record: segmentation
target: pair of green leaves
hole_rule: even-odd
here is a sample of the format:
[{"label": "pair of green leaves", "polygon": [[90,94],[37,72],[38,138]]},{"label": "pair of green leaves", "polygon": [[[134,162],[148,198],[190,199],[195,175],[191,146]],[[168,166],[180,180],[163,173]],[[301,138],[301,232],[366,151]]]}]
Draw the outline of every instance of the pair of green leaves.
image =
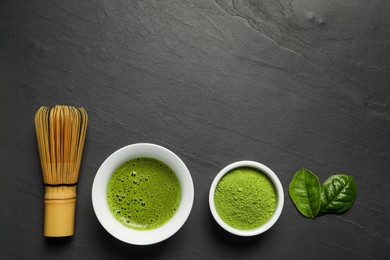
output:
[{"label": "pair of green leaves", "polygon": [[289,193],[292,200],[300,213],[306,217],[313,218],[319,215],[323,215],[329,213],[342,213],[350,209],[354,202],[356,195],[356,186],[352,176],[344,174],[338,174],[330,176],[321,186],[319,179],[314,173],[306,169],[302,169],[295,174],[289,186]]}]

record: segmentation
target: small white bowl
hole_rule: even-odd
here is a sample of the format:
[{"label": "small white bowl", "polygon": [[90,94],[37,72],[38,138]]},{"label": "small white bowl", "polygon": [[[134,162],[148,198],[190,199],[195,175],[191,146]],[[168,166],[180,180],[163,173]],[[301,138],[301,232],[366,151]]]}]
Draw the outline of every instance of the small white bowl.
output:
[{"label": "small white bowl", "polygon": [[[164,147],[153,144],[144,143],[140,143],[123,147],[112,154],[106,159],[100,167],[95,177],[92,188],[92,202],[95,213],[102,226],[112,235],[121,241],[135,245],[148,245],[160,242],[174,235],[183,225],[187,219],[192,208],[194,197],[194,189],[191,176],[186,166],[180,158],[172,152]],[[119,166],[129,160],[138,157],[148,157],[157,159],[162,161],[172,168],[176,174],[180,183],[181,189],[181,198],[179,206],[173,217],[166,223],[160,227],[150,230],[135,230],[127,227],[118,222],[109,209],[107,198],[107,188],[110,177]]]},{"label": "small white bowl", "polygon": [[[252,161],[240,161],[231,164],[222,169],[217,175],[214,180],[211,186],[209,196],[209,204],[211,212],[213,216],[216,221],[222,228],[231,233],[235,235],[242,236],[254,236],[262,233],[266,231],[274,225],[278,219],[281,214],[283,208],[284,202],[284,193],[283,188],[277,176],[271,169],[264,165],[260,163]],[[217,185],[223,176],[232,170],[241,167],[248,167],[256,169],[265,174],[272,182],[275,188],[277,200],[276,204],[276,208],[271,218],[265,223],[259,227],[254,229],[248,230],[243,230],[237,229],[225,223],[221,218],[217,212],[215,206],[214,202],[214,198],[215,192]]]}]

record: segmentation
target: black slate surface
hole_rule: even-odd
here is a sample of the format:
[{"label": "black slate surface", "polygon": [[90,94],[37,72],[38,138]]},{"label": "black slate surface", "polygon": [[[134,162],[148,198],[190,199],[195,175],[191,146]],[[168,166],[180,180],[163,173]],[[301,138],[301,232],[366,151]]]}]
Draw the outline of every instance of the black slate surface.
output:
[{"label": "black slate surface", "polygon": [[[226,0],[204,1],[1,1],[0,6],[0,172],[1,176],[0,231],[0,259],[292,259],[386,259],[390,253],[390,199],[388,187],[390,183],[390,1],[352,1],[286,0],[272,1]],[[139,247],[123,243],[110,236],[97,221],[91,203],[92,182],[98,167],[115,149],[137,142],[151,142],[167,147],[181,157],[191,172],[195,188],[195,200],[191,215],[181,230],[168,240],[153,246]],[[34,113],[40,105],[66,104],[86,107],[90,121],[79,181],[75,237],[71,239],[53,240],[43,238],[43,187],[33,120]],[[213,220],[208,207],[208,191],[214,177],[226,164],[243,159],[259,161],[274,170],[279,177],[285,190],[285,206],[280,219],[272,229],[260,236],[244,239],[227,234]],[[304,166],[316,173],[322,182],[331,174],[341,172],[353,175],[357,183],[358,195],[354,206],[347,214],[322,216],[314,220],[304,218],[297,212],[288,195],[288,185],[294,173]]]}]

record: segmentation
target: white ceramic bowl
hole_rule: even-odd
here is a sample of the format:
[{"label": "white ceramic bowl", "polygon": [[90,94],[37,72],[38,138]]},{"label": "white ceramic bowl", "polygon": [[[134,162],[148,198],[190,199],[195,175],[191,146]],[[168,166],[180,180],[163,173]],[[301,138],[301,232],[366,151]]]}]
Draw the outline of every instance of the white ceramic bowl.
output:
[{"label": "white ceramic bowl", "polygon": [[[209,204],[211,212],[214,218],[219,225],[227,231],[233,234],[240,236],[252,236],[260,234],[266,231],[274,225],[278,219],[281,214],[283,208],[284,202],[284,193],[283,188],[280,181],[276,175],[271,169],[264,165],[260,163],[252,161],[240,161],[231,164],[222,169],[217,175],[214,180],[211,186],[209,196]],[[265,223],[259,227],[251,230],[243,230],[237,229],[225,223],[218,214],[216,210],[214,202],[214,198],[215,192],[217,185],[223,176],[232,170],[241,167],[248,167],[256,169],[260,171],[266,175],[272,182],[275,188],[277,200],[276,204],[276,208],[271,218]]]},{"label": "white ceramic bowl", "polygon": [[[143,143],[139,143],[124,147],[111,154],[103,163],[98,170],[93,183],[92,192],[92,202],[95,213],[102,226],[112,235],[118,239],[124,242],[136,245],[147,245],[160,242],[170,237],[180,229],[187,219],[192,208],[194,197],[194,189],[191,176],[186,166],[180,158],[172,152],[164,147],[153,144]],[[179,206],[174,216],[166,223],[162,226],[155,229],[143,231],[131,229],[118,222],[112,214],[109,208],[107,198],[107,188],[110,177],[119,166],[129,160],[138,157],[148,157],[157,159],[162,161],[172,168],[176,174],[180,183],[181,189],[181,198]]]}]

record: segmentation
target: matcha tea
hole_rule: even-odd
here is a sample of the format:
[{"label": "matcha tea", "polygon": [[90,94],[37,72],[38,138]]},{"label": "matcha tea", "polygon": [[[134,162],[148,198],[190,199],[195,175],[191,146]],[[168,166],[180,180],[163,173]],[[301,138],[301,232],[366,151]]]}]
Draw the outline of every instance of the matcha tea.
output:
[{"label": "matcha tea", "polygon": [[234,169],[223,176],[217,185],[214,197],[214,201],[216,210],[223,221],[232,227],[243,230],[248,230],[258,228],[270,219],[276,208],[276,193],[274,185],[266,175],[256,169],[245,167]]},{"label": "matcha tea", "polygon": [[180,203],[181,189],[179,181],[174,171],[166,164],[156,159],[150,158],[136,158],[128,161],[116,169],[109,181],[107,191],[107,197],[110,210],[117,220],[124,225],[130,228],[138,230],[150,230],[161,226],[167,222],[175,213]]}]

